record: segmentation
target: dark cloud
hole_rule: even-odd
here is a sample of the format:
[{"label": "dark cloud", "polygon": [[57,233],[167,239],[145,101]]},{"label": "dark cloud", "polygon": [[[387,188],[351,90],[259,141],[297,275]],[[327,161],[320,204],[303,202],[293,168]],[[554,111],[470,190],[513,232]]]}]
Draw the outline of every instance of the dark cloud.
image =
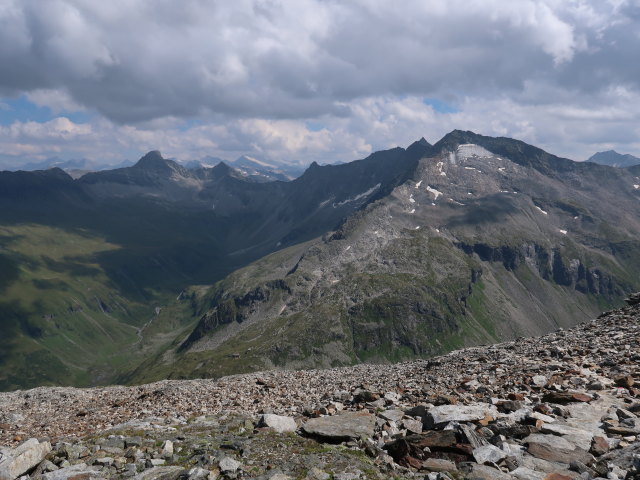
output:
[{"label": "dark cloud", "polygon": [[519,2],[479,1],[409,1],[400,8],[391,2],[273,1],[204,2],[200,0],[168,1],[89,2],[82,0],[5,0],[0,15],[0,60],[5,65],[0,74],[0,86],[5,93],[42,88],[65,88],[76,101],[118,122],[140,121],[165,116],[191,117],[215,112],[240,117],[303,118],[324,114],[343,115],[347,113],[340,103],[363,97],[389,94],[434,96],[462,92],[468,95],[491,95],[507,91],[517,95],[527,80],[541,78],[564,86],[589,90],[622,81],[637,88],[639,63],[633,61],[637,47],[637,8],[630,4],[617,8],[602,2],[582,3],[533,0]]}]

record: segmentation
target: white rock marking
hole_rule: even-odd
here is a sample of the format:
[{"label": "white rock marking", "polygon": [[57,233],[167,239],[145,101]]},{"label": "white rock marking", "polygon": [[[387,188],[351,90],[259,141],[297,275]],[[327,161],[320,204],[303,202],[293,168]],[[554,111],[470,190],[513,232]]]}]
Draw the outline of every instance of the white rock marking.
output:
[{"label": "white rock marking", "polygon": [[433,194],[434,196],[434,200],[437,200],[440,195],[443,193],[435,189],[430,186],[427,186],[427,191]]}]

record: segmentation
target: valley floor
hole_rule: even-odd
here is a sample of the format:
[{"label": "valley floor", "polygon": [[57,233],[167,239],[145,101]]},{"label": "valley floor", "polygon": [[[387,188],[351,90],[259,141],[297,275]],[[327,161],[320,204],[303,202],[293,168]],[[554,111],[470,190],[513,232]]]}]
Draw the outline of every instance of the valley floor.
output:
[{"label": "valley floor", "polygon": [[0,445],[6,446],[0,459],[0,476],[13,447],[33,436],[54,445],[46,460],[37,467],[35,477],[62,479],[86,470],[91,478],[117,477],[156,478],[235,478],[293,479],[422,478],[531,479],[640,478],[640,304],[603,314],[601,318],[544,336],[456,351],[438,358],[390,365],[364,365],[326,370],[261,372],[212,380],[166,381],[141,386],[83,389],[46,387],[0,394]]}]

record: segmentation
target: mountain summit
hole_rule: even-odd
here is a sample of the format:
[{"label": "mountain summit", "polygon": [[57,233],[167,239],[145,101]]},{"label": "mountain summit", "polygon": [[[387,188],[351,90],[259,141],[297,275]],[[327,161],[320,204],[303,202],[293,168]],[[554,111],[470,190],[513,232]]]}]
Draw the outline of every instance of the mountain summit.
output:
[{"label": "mountain summit", "polygon": [[603,152],[599,152],[590,157],[587,161],[603,165],[606,165],[619,168],[623,168],[638,165],[640,165],[640,158],[634,156],[629,154],[621,154],[613,150]]}]

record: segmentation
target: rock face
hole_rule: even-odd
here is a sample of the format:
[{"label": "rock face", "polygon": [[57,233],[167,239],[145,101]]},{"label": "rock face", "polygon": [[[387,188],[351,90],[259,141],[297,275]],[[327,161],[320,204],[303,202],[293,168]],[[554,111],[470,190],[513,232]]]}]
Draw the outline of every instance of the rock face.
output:
[{"label": "rock face", "polygon": [[[640,477],[640,388],[640,305],[631,305],[569,330],[490,346],[468,348],[429,360],[387,365],[370,365],[326,370],[270,372],[229,377],[218,380],[166,381],[148,385],[89,389],[48,388],[0,394],[0,444],[6,444],[0,464],[5,479],[14,480],[26,472],[29,478],[54,480],[108,478],[227,480],[244,478],[324,480],[333,479],[510,480],[634,480]],[[19,436],[49,437],[54,446],[33,439],[19,445]],[[19,457],[25,460],[19,468],[7,470]]]}]

